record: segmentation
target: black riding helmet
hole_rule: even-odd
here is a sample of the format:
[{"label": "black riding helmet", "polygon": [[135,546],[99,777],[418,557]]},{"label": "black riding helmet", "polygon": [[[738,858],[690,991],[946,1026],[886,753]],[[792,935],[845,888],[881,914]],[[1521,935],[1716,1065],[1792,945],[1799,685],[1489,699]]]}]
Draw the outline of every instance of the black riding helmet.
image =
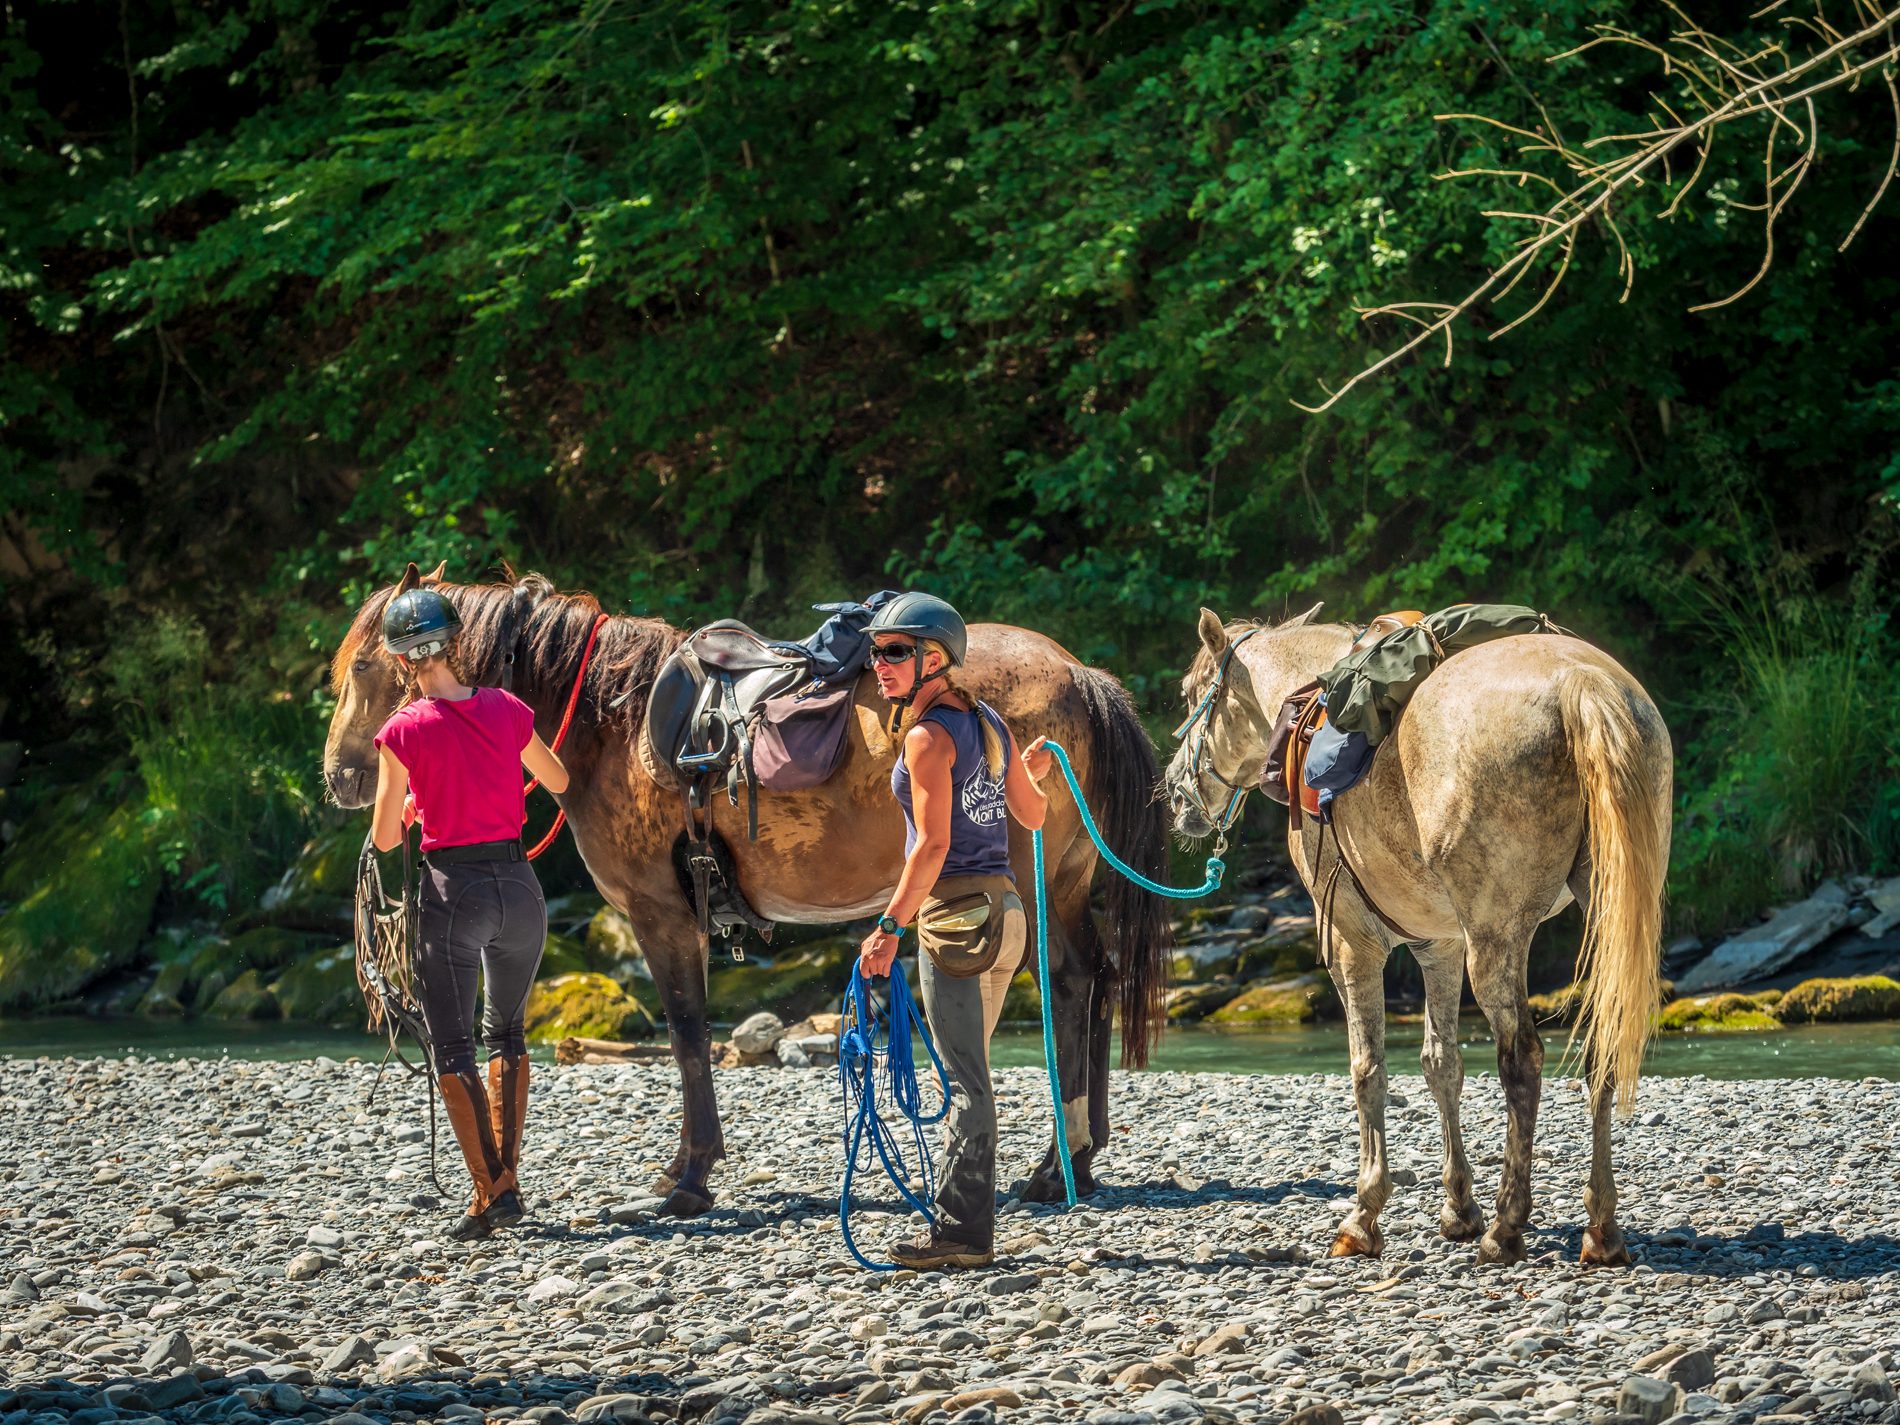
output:
[{"label": "black riding helmet", "polygon": [[413,662],[443,652],[461,629],[461,621],[452,604],[433,589],[413,588],[392,597],[383,615],[383,640],[386,651]]},{"label": "black riding helmet", "polygon": [[877,611],[867,628],[872,636],[882,633],[905,633],[916,638],[915,676],[910,692],[892,701],[897,708],[905,707],[913,700],[926,680],[923,640],[938,642],[947,652],[952,666],[962,666],[967,653],[968,637],[964,620],[952,605],[939,597],[920,591],[909,591],[899,595]]}]

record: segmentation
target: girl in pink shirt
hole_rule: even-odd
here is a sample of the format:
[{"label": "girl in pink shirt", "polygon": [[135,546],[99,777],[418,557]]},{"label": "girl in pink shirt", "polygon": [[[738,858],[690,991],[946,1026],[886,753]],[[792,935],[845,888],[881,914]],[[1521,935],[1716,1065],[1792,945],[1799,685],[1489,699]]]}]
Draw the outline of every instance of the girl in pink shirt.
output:
[{"label": "girl in pink shirt", "polygon": [[[557,795],[569,785],[565,767],[535,732],[533,711],[506,690],[466,686],[455,658],[460,621],[452,605],[436,590],[410,587],[392,597],[383,615],[384,647],[398,662],[409,696],[378,732],[379,768],[372,834],[379,851],[399,845],[411,820],[420,820],[422,857],[418,981],[441,1099],[474,1183],[473,1203],[448,1235],[462,1241],[516,1224],[525,1214],[517,1178],[528,1091],[524,1012],[546,939],[545,898],[521,847],[524,766]],[[478,975],[485,988],[481,1033],[487,1049],[487,1085],[475,1067],[473,1027]]]}]

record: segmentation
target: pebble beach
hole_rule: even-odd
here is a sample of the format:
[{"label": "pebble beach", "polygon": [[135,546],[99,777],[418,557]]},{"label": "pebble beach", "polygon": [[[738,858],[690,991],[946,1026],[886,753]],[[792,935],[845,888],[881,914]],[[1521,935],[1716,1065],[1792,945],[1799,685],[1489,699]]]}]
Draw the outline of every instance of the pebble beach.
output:
[{"label": "pebble beach", "polygon": [[[1576,1265],[1588,1138],[1576,1081],[1548,1078],[1539,1130],[1529,1262],[1495,1269],[1437,1235],[1439,1130],[1421,1079],[1395,1075],[1388,1133],[1396,1180],[1382,1260],[1325,1260],[1355,1174],[1356,1126],[1346,1077],[1116,1073],[1103,1190],[1076,1210],[1005,1203],[993,1270],[946,1275],[869,1274],[846,1257],[836,1217],[842,1111],[834,1073],[821,1068],[723,1071],[716,1076],[728,1148],[714,1212],[691,1222],[657,1218],[647,1188],[677,1142],[678,1080],[670,1066],[590,1065],[538,1069],[522,1174],[531,1220],[476,1245],[446,1240],[465,1177],[445,1126],[435,1155],[448,1200],[430,1184],[427,1100],[419,1083],[391,1069],[372,1101],[373,1063],[117,1059],[0,1060],[0,1425],[184,1422],[698,1422],[1190,1422],[1755,1421],[1900,1421],[1891,1375],[1900,1375],[1900,1085],[1890,1081],[1645,1081],[1634,1116],[1616,1127],[1620,1215],[1638,1265],[1590,1272]],[[1047,1136],[1047,1085],[1037,1070],[1000,1073],[1001,1182],[1025,1173]],[[1462,1108],[1482,1204],[1495,1196],[1504,1122],[1498,1084],[1472,1061]],[[915,1227],[872,1168],[853,1225],[868,1251]]]}]

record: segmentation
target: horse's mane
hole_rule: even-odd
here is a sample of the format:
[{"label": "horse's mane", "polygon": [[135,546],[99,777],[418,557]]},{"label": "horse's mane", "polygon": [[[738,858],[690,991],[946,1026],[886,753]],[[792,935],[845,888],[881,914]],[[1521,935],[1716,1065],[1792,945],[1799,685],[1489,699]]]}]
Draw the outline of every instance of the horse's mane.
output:
[{"label": "horse's mane", "polygon": [[[1295,628],[1315,631],[1335,629],[1351,632],[1355,626],[1342,623],[1298,623],[1292,620],[1284,620],[1278,623],[1265,619],[1235,619],[1224,623],[1223,627],[1230,645],[1238,636],[1255,629],[1274,629],[1286,625],[1291,632]],[[1215,674],[1217,655],[1202,642],[1197,642],[1196,652],[1184,678],[1183,687],[1196,696],[1207,687]]]},{"label": "horse's mane", "polygon": [[[468,585],[424,579],[421,586],[435,589],[448,598],[461,618],[460,658],[465,676],[475,685],[499,685],[508,643],[518,647],[514,691],[524,696],[533,691],[552,692],[565,700],[601,605],[590,592],[558,592],[544,575],[529,573],[511,581]],[[685,632],[659,619],[615,614],[600,629],[577,706],[576,718],[600,726],[614,719],[636,729],[644,717],[647,694],[662,662],[684,636]],[[332,664],[332,687],[340,687],[353,661],[364,647],[378,650],[382,612],[395,592],[393,586],[376,591],[361,607]]]}]

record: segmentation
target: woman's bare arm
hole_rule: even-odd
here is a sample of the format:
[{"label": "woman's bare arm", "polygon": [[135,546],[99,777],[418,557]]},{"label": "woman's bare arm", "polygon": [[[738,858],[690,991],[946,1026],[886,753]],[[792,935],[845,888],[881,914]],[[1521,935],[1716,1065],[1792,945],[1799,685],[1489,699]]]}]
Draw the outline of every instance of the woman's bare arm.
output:
[{"label": "woman's bare arm", "polygon": [[522,750],[521,759],[523,765],[550,793],[559,794],[565,792],[569,784],[569,775],[559,757],[536,733]]},{"label": "woman's bare arm", "polygon": [[388,852],[400,844],[404,834],[404,806],[409,784],[409,776],[406,766],[385,746],[379,748],[378,788],[373,810],[372,829],[373,843],[378,851]]}]

